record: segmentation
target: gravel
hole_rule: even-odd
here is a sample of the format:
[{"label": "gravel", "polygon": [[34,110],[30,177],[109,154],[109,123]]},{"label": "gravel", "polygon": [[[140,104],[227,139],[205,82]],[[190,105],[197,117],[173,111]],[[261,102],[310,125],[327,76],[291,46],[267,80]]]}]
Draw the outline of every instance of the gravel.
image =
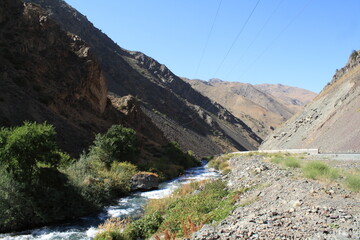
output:
[{"label": "gravel", "polygon": [[[236,204],[238,206],[231,215],[217,225],[204,225],[201,230],[193,234],[192,239],[311,239],[360,239],[360,199],[359,194],[350,191],[335,183],[315,181],[303,178],[298,169],[282,168],[275,164],[264,161],[262,156],[247,157],[243,156],[230,159],[231,172],[223,177],[228,183],[230,189],[239,190],[245,187],[251,188],[251,190],[242,195]],[[346,167],[350,164],[343,161],[342,165]]]}]

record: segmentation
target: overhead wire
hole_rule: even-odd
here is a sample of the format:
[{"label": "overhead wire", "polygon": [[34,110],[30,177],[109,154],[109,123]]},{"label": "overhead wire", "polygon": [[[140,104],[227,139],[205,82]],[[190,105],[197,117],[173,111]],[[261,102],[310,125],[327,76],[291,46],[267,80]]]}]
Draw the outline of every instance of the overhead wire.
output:
[{"label": "overhead wire", "polygon": [[[256,9],[259,4],[261,0],[258,0],[250,13],[247,18],[242,27],[236,36],[230,47],[222,60],[214,75],[215,76],[225,61],[227,57],[236,43],[242,33],[247,25]],[[197,115],[195,118],[188,122],[182,125],[185,126],[195,121],[199,118],[199,114],[195,113],[190,118],[197,114]],[[210,103],[205,103],[205,104],[202,108],[206,110],[205,107]],[[209,98],[209,102],[212,102]]]},{"label": "overhead wire", "polygon": [[[216,13],[211,25],[209,33],[208,33],[206,41],[203,49],[201,55],[196,71],[195,76],[196,77],[206,51],[210,38],[212,34],[213,30],[214,27],[220,10],[221,6],[223,0],[220,0],[220,1],[217,8]],[[190,121],[183,124],[183,126],[185,126],[195,121],[197,118],[191,120]],[[190,118],[192,118],[198,113],[193,113],[195,114],[190,115]],[[189,92],[191,88],[192,90],[192,86],[188,91],[187,95]],[[210,98],[209,101],[211,101]]]},{"label": "overhead wire", "polygon": [[305,10],[310,4],[313,0],[309,0],[304,6],[290,21],[275,38],[268,45],[258,56],[253,62],[249,64],[245,71],[240,75],[239,80],[242,79],[242,78],[254,65],[270,48],[286,31],[293,23]]},{"label": "overhead wire", "polygon": [[197,77],[198,72],[200,68],[201,64],[205,54],[209,41],[212,34],[215,23],[217,19],[220,8],[223,0],[219,0],[221,1],[219,2],[215,16],[212,22],[212,24],[209,32],[207,36],[206,42],[202,51],[200,59],[196,69],[195,75],[193,76]]},{"label": "overhead wire", "polygon": [[242,27],[236,36],[230,47],[226,53],[224,57],[220,63],[214,74],[214,76],[216,76],[218,72],[221,68],[229,54],[239,38],[242,33],[247,25],[252,16],[256,9],[260,1],[261,0],[258,0],[250,13],[247,18]]},{"label": "overhead wire", "polygon": [[270,21],[278,10],[284,1],[285,0],[280,0],[276,7],[275,8],[269,16],[261,28],[257,33],[248,46],[245,50],[244,52],[238,60],[237,58],[237,62],[226,75],[225,79],[229,78],[228,77],[239,64],[246,54],[250,49],[256,41],[260,35],[267,26]]}]

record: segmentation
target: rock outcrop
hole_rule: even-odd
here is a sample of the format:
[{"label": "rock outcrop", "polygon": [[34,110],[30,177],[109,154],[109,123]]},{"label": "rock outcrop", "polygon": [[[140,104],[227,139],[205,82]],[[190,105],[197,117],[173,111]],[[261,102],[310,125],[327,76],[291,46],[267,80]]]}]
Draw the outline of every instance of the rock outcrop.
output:
[{"label": "rock outcrop", "polygon": [[94,55],[92,49],[76,35],[63,31],[53,20],[49,18],[45,10],[34,4],[24,4],[18,0],[3,0],[0,7],[0,101],[0,126],[8,127],[21,125],[24,120],[42,122],[46,121],[54,125],[57,132],[58,142],[61,148],[75,156],[87,148],[94,138],[94,133],[106,131],[112,124],[121,124],[136,129],[143,145],[152,145],[159,146],[168,143],[162,133],[142,111],[140,107],[133,98],[125,96],[124,99],[117,97],[118,101],[122,102],[122,109],[117,109],[108,98],[108,89],[106,76]]},{"label": "rock outcrop", "polygon": [[135,174],[131,179],[131,185],[130,187],[131,191],[149,191],[147,190],[157,189],[159,185],[159,179],[157,175],[152,173],[142,172]]},{"label": "rock outcrop", "polygon": [[289,120],[280,128],[267,138],[260,149],[280,149],[303,148],[318,148],[320,152],[338,152],[347,153],[360,151],[360,128],[357,126],[360,119],[360,57],[359,51],[355,51],[352,55],[344,68],[337,70],[332,80],[314,100],[314,101],[307,105],[303,111]]},{"label": "rock outcrop", "polygon": [[103,33],[95,27],[81,14],[61,0],[24,0],[40,5],[47,10],[47,17],[53,19],[66,31],[77,35],[90,46],[108,81],[108,90],[116,95],[113,96],[125,96],[131,94],[140,100],[142,110],[163,133],[168,140],[178,142],[184,150],[192,149],[196,155],[201,156],[217,154],[226,151],[257,149],[261,140],[244,122],[234,116],[225,109],[193,89],[190,85],[172,73],[168,68],[142,53],[129,51],[121,48]]}]

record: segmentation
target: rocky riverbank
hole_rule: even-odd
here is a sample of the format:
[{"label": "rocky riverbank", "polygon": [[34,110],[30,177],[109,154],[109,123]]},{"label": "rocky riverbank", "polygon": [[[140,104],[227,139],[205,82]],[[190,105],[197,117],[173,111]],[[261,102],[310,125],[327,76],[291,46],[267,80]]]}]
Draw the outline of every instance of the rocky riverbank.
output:
[{"label": "rocky riverbank", "polygon": [[[360,194],[349,191],[339,184],[328,181],[317,181],[304,178],[299,169],[291,168],[285,168],[273,163],[264,161],[263,156],[239,156],[229,160],[231,172],[222,177],[228,182],[228,186],[233,189],[252,188],[237,200],[238,208],[228,217],[216,226],[206,225],[199,231],[192,235],[192,239],[268,239],[360,239]],[[360,168],[360,162],[350,161],[336,162],[328,161],[327,164],[342,168]]]}]

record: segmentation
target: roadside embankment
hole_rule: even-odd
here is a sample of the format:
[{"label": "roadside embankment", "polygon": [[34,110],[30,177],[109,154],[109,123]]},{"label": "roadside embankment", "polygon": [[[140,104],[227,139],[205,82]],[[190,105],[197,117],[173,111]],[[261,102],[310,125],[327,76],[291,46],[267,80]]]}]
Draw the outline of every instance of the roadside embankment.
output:
[{"label": "roadside embankment", "polygon": [[[226,168],[228,173],[222,178],[227,181],[229,188],[234,189],[247,187],[251,189],[237,200],[237,207],[231,215],[217,225],[204,225],[201,230],[192,235],[192,239],[288,239],[360,239],[360,198],[359,190],[350,190],[345,183],[350,173],[354,176],[359,173],[360,161],[341,161],[323,160],[325,164],[316,162],[316,164],[311,163],[311,155],[307,156],[303,155],[296,158],[291,157],[286,160],[280,156],[275,157],[268,154],[261,155],[252,153],[247,155],[233,155],[226,164],[222,163]],[[315,174],[310,167],[319,168],[320,172]],[[354,184],[359,184],[358,178]]]}]

